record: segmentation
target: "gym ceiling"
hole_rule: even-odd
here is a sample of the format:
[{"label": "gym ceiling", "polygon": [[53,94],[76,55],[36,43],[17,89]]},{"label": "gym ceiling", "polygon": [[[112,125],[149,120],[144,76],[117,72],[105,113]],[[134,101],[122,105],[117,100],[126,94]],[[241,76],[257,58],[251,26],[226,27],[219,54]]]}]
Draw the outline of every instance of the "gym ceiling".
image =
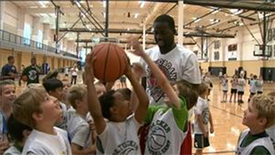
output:
[{"label": "gym ceiling", "polygon": [[[154,44],[152,24],[155,18],[161,14],[168,14],[174,17],[176,25],[178,17],[178,5],[176,0],[146,0],[142,1],[126,0],[109,0],[109,6],[102,0],[76,0],[60,1],[56,0],[50,1],[11,1],[11,2],[22,9],[27,13],[35,17],[39,17],[41,22],[50,24],[51,29],[56,29],[56,8],[60,7],[59,26],[59,37],[63,35],[68,40],[77,40],[77,33],[79,36],[80,46],[89,45],[84,42],[90,42],[93,38],[104,37],[106,25],[106,7],[109,7],[108,37],[113,38],[118,38],[121,43],[125,42],[130,35],[142,36],[143,28],[143,24],[146,23],[146,40],[147,44]],[[194,44],[199,37],[232,38],[238,33],[237,29],[241,26],[248,28],[254,25],[258,25],[263,23],[264,13],[267,21],[273,21],[275,13],[275,5],[274,0],[184,0],[184,14],[180,17],[184,19],[184,44]]]}]

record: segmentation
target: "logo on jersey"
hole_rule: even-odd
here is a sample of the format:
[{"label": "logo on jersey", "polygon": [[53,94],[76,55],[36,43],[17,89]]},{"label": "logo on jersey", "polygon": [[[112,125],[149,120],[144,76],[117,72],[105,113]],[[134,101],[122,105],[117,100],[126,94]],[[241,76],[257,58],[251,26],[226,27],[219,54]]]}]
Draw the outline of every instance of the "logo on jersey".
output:
[{"label": "logo on jersey", "polygon": [[203,124],[208,124],[209,118],[209,108],[205,108],[202,112],[202,118]]},{"label": "logo on jersey", "polygon": [[28,77],[31,81],[35,80],[38,76],[37,75],[37,71],[35,70],[30,70],[29,73]]},{"label": "logo on jersey", "polygon": [[150,154],[163,154],[170,148],[171,144],[170,140],[167,139],[167,133],[171,131],[171,130],[167,123],[161,120],[158,120],[152,124],[148,135],[147,143],[147,147]]},{"label": "logo on jersey", "polygon": [[121,144],[114,150],[113,155],[128,155],[137,154],[138,148],[138,144],[136,142],[129,140]]},{"label": "logo on jersey", "polygon": [[[147,71],[147,77],[148,81],[147,82],[150,89],[151,95],[156,103],[157,102],[164,96],[164,93],[161,88],[157,83],[157,81],[149,68],[148,66]],[[163,58],[156,60],[155,62],[159,67],[164,74],[168,79],[170,81],[176,81],[177,77],[177,73],[174,68],[172,63],[165,59],[161,59]]]}]

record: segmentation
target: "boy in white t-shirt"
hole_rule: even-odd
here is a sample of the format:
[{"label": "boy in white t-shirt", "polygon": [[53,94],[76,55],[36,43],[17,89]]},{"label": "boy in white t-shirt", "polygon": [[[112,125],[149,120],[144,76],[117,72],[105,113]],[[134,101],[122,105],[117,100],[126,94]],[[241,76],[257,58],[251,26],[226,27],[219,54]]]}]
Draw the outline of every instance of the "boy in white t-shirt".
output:
[{"label": "boy in white t-shirt", "polygon": [[231,87],[231,92],[229,101],[231,104],[232,100],[232,96],[234,100],[234,103],[236,103],[236,98],[237,90],[238,78],[236,74],[234,75],[233,76],[231,80],[230,79]]},{"label": "boy in white t-shirt", "polygon": [[262,94],[263,92],[263,85],[264,81],[263,80],[262,75],[259,75],[259,77],[257,81],[256,80],[257,94]]},{"label": "boy in white t-shirt", "polygon": [[96,150],[92,143],[92,131],[90,130],[90,126],[87,119],[88,110],[87,101],[87,88],[83,85],[74,85],[69,89],[68,98],[69,103],[70,103],[75,110],[70,112],[70,117],[67,122],[67,131],[69,135],[71,142],[72,153],[75,154],[94,154]]},{"label": "boy in white t-shirt", "polygon": [[244,75],[242,74],[240,74],[240,78],[238,78],[237,90],[238,96],[238,103],[239,105],[244,103],[242,98],[244,94],[244,89],[246,85],[246,80],[245,82]]},{"label": "boy in white t-shirt", "polygon": [[40,87],[34,87],[30,88],[24,92],[17,98],[15,100],[12,106],[14,115],[17,120],[33,129],[26,142],[23,150],[22,155],[27,155],[25,154],[32,155],[49,154],[60,155],[72,155],[70,145],[68,140],[68,136],[67,132],[54,126],[57,121],[61,119],[62,113],[59,103],[57,99],[47,94],[46,90]]},{"label": "boy in white t-shirt", "polygon": [[236,155],[273,155],[275,154],[272,140],[271,139],[265,130],[273,125],[274,125],[275,121],[275,100],[274,96],[268,95],[257,95],[252,97],[252,98],[248,104],[248,108],[244,111],[244,115],[243,119],[242,124],[250,128],[246,130],[241,133],[238,140],[237,149]]},{"label": "boy in white t-shirt", "polygon": [[[147,109],[149,102],[147,95],[143,88],[139,83],[134,74],[132,73],[130,64],[128,64],[125,74],[130,81],[138,97],[139,103],[135,111],[134,115],[129,116],[129,113],[132,111],[130,102],[124,98],[120,92],[112,90],[108,92],[101,96],[98,100],[94,84],[92,83],[94,82],[93,63],[94,59],[91,55],[87,55],[86,59],[85,76],[87,86],[88,94],[88,105],[90,113],[93,118],[97,134],[98,134],[97,143],[97,154],[128,154],[135,155],[140,154],[139,140],[137,134],[138,130],[142,124],[146,116]],[[110,121],[106,122],[104,118],[108,119]]]},{"label": "boy in white t-shirt", "polygon": [[257,75],[253,75],[252,78],[252,80],[251,78],[249,83],[250,89],[250,95],[248,101],[249,103],[250,101],[250,100],[256,93],[257,95],[257,84],[256,86],[257,80]]},{"label": "boy in white t-shirt", "polygon": [[221,78],[222,89],[223,93],[223,97],[221,103],[226,103],[227,102],[227,98],[228,86],[228,81],[227,76],[225,73]]},{"label": "boy in white t-shirt", "polygon": [[199,92],[199,97],[197,103],[195,107],[195,117],[194,130],[195,136],[194,145],[197,150],[196,151],[196,155],[201,155],[203,152],[203,148],[210,146],[209,141],[209,128],[208,123],[210,123],[210,133],[213,133],[214,131],[213,123],[212,118],[211,112],[210,112],[208,103],[207,98],[208,88],[207,84],[203,83],[199,86],[198,94]]}]

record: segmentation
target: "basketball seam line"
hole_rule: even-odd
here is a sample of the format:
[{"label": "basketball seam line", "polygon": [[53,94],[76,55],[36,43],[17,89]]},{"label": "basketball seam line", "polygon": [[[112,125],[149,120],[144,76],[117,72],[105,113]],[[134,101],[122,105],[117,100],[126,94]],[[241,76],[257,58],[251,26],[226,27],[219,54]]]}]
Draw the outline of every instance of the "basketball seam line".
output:
[{"label": "basketball seam line", "polygon": [[104,66],[105,64],[104,68],[103,77],[103,82],[106,82],[106,76],[105,78],[106,72],[106,70],[109,57],[109,52],[111,44],[109,42],[108,46],[107,55],[105,59],[105,63]]}]

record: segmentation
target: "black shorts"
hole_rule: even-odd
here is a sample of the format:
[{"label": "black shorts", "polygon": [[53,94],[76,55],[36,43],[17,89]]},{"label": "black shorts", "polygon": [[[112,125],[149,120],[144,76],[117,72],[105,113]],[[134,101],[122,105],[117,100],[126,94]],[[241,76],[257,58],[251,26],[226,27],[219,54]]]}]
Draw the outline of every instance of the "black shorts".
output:
[{"label": "black shorts", "polygon": [[250,95],[253,96],[257,93],[254,93],[250,92]]},{"label": "black shorts", "polygon": [[227,90],[223,90],[224,94],[225,93],[229,92]]},{"label": "black shorts", "polygon": [[237,93],[237,89],[231,89],[231,94],[236,94]]},{"label": "black shorts", "polygon": [[244,91],[238,91],[238,95],[244,95]]},{"label": "black shorts", "polygon": [[121,78],[119,79],[121,83],[127,82],[126,81],[126,77],[122,76],[123,77],[119,77]]},{"label": "black shorts", "polygon": [[262,94],[263,92],[262,91],[258,91],[257,94]]},{"label": "black shorts", "polygon": [[194,145],[195,148],[200,149],[210,146],[209,142],[209,138],[208,137],[204,137],[204,135],[202,134],[195,134]]}]

